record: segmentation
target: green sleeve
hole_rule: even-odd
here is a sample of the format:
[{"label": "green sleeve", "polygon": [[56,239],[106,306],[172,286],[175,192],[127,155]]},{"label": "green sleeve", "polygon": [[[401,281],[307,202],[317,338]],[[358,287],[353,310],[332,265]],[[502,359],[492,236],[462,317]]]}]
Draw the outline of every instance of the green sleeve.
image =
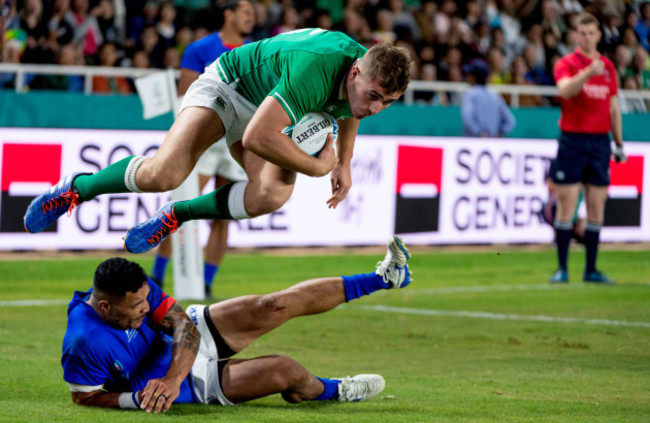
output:
[{"label": "green sleeve", "polygon": [[341,62],[333,57],[297,51],[288,54],[282,64],[282,76],[278,83],[270,93],[282,106],[291,119],[291,124],[295,124],[299,120],[308,112],[321,110],[332,93],[334,83],[341,68]]}]

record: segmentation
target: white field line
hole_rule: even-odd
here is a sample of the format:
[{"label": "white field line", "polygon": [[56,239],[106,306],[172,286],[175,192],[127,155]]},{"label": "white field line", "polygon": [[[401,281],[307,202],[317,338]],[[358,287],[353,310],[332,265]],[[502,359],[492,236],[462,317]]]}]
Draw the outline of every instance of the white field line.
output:
[{"label": "white field line", "polygon": [[421,289],[409,287],[401,292],[406,295],[441,294],[472,293],[497,292],[511,292],[534,291],[542,291],[556,289],[581,289],[585,287],[581,284],[552,285],[547,283],[546,284],[524,285],[497,285],[475,286],[456,286],[436,288],[423,288]]},{"label": "white field line", "polygon": [[[572,323],[596,325],[650,328],[650,322],[633,322],[603,319],[590,319],[566,317],[539,316],[531,316],[483,312],[423,309],[419,309],[378,305],[346,305],[339,306],[342,308],[394,313],[436,316],[461,317],[494,320],[513,320],[558,323]],[[572,284],[564,286],[558,286],[546,284],[538,284],[536,285],[505,285],[483,286],[465,286],[424,289],[407,289],[399,293],[404,294],[418,295],[427,294],[469,293],[486,292],[507,292],[558,289],[585,289],[583,284]],[[0,306],[48,306],[69,304],[69,300],[16,300],[12,301],[0,301]]]},{"label": "white field line", "polygon": [[[417,295],[415,296],[430,294],[485,293],[490,292],[513,292],[536,291],[563,290],[592,289],[611,289],[606,287],[599,287],[583,283],[561,284],[553,284],[546,283],[542,284],[502,285],[472,286],[455,286],[436,288],[412,288],[412,285],[399,293],[403,295]],[[386,295],[391,295],[390,291],[382,291]],[[644,285],[650,286],[650,283]]]},{"label": "white field line", "polygon": [[0,307],[10,307],[15,306],[19,307],[28,306],[46,306],[65,305],[69,304],[70,300],[46,300],[48,299],[40,300],[35,299],[33,300],[18,300],[0,301]]},{"label": "white field line", "polygon": [[353,309],[369,311],[385,312],[401,314],[408,314],[433,316],[460,317],[493,320],[509,320],[528,321],[552,323],[571,323],[595,325],[650,328],[650,322],[635,322],[601,319],[591,319],[564,317],[540,316],[542,315],[533,316],[467,311],[440,310],[407,308],[401,307],[394,307],[382,305],[344,305],[343,307],[347,309]]}]

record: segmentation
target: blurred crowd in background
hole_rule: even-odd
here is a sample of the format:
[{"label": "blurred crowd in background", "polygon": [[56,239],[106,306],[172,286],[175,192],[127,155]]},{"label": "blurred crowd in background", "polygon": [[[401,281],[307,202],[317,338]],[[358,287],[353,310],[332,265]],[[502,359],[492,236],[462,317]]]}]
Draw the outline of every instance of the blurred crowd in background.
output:
[{"label": "blurred crowd in background", "polygon": [[[601,21],[602,38],[599,50],[613,61],[617,70],[620,87],[626,89],[646,89],[650,87],[650,1],[598,0],[262,0],[251,2],[255,9],[253,28],[249,38],[255,40],[302,28],[314,27],[342,31],[366,46],[386,41],[408,48],[416,62],[412,77],[416,80],[463,82],[462,65],[476,58],[485,59],[490,69],[489,83],[553,85],[553,64],[574,48],[573,36],[575,16],[583,10],[593,14]],[[213,0],[0,0],[2,15],[0,22],[2,62],[74,65],[116,66],[140,68],[178,68],[185,46],[219,28],[222,19],[220,7],[225,1]],[[36,75],[28,83],[30,89],[48,88],[83,91],[83,79]],[[94,92],[119,93],[134,93],[132,81],[126,79],[97,77]],[[458,104],[461,99],[438,93],[419,93],[417,100],[433,104]],[[539,96],[527,95],[520,98],[520,106],[535,106],[547,104],[549,100]],[[13,74],[0,75],[0,88],[12,88]]]}]

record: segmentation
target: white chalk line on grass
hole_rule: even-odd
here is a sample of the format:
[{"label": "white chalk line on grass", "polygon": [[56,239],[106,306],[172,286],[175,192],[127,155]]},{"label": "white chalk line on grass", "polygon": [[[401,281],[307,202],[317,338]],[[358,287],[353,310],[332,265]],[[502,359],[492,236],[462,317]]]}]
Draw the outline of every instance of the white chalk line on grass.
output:
[{"label": "white chalk line on grass", "polygon": [[421,289],[409,287],[409,288],[400,293],[407,295],[438,294],[473,293],[500,292],[512,292],[535,291],[540,291],[556,289],[580,289],[585,288],[581,285],[576,284],[570,285],[570,284],[559,286],[553,285],[546,283],[548,284],[522,285],[492,285],[470,286],[456,286],[436,288],[421,288]]},{"label": "white chalk line on grass", "polygon": [[41,300],[35,299],[31,300],[16,300],[0,301],[0,307],[9,307],[16,306],[14,307],[31,306],[48,306],[65,305],[69,304],[70,300],[51,300],[43,299]]},{"label": "white chalk line on grass", "polygon": [[[535,291],[566,290],[574,290],[594,288],[595,289],[607,289],[607,287],[600,287],[583,283],[567,284],[547,284],[542,284],[498,285],[464,286],[455,286],[435,288],[412,288],[412,285],[400,293],[404,295],[448,294],[478,293],[501,292],[516,292]],[[391,295],[387,290],[385,295]],[[650,283],[644,285],[650,286]]]},{"label": "white chalk line on grass", "polygon": [[[508,320],[529,321],[553,323],[572,323],[596,325],[650,328],[650,322],[636,322],[602,319],[589,319],[568,317],[532,316],[483,312],[405,308],[401,307],[393,307],[382,305],[354,305],[344,304],[342,308],[384,312],[434,316],[460,317],[495,320]],[[426,294],[495,292],[508,292],[557,289],[558,286],[546,284],[537,284],[535,285],[504,285],[482,286],[464,286],[422,289],[408,289],[401,292],[403,294],[419,295]],[[67,305],[69,300],[35,300],[28,300],[0,301],[0,306],[48,306]],[[559,287],[563,289],[584,289],[585,285],[576,284]]]},{"label": "white chalk line on grass", "polygon": [[460,317],[493,320],[507,320],[528,321],[552,323],[573,323],[595,325],[650,328],[650,322],[635,322],[601,319],[590,319],[566,317],[539,316],[532,316],[484,312],[464,311],[444,310],[422,309],[386,306],[384,305],[345,305],[345,309],[353,309],[369,311],[385,312],[401,314],[408,314],[432,316]]}]

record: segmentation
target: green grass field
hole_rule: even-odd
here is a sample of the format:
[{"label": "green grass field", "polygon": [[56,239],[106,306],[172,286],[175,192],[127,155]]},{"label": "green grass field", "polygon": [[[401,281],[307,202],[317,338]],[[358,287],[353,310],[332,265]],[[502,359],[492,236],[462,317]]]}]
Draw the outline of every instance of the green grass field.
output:
[{"label": "green grass field", "polygon": [[[602,250],[598,266],[620,283],[612,287],[587,285],[580,282],[584,254],[576,247],[570,255],[571,284],[553,287],[545,282],[556,264],[552,248],[533,251],[509,247],[481,251],[417,250],[411,263],[415,281],[405,290],[379,292],[325,314],[295,320],[255,342],[240,357],[277,353],[291,355],[317,376],[333,377],[365,373],[381,373],[388,383],[381,396],[365,403],[322,403],[285,404],[279,395],[231,407],[199,405],[175,405],[167,415],[148,415],[143,412],[93,409],[73,405],[60,366],[61,341],[66,327],[66,302],[74,291],[89,288],[95,266],[105,257],[89,257],[30,260],[21,257],[0,261],[0,422],[120,422],[153,421],[292,422],[296,421],[341,422],[650,422],[650,250]],[[214,287],[219,298],[271,292],[308,278],[371,271],[381,255],[350,252],[344,255],[306,255],[290,257],[273,254],[231,254],[226,257]],[[52,306],[15,306],[15,300],[61,300]],[[149,270],[153,256],[130,256]]]}]

